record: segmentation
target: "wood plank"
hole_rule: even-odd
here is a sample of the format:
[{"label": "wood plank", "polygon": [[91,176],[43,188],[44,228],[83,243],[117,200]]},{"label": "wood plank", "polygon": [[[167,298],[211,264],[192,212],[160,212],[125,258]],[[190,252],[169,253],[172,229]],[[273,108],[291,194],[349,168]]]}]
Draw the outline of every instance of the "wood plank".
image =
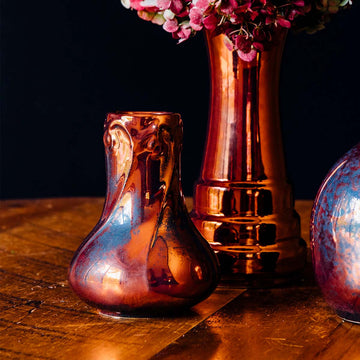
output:
[{"label": "wood plank", "polygon": [[360,327],[357,325],[341,321],[337,317],[338,325],[333,333],[329,336],[329,340],[327,346],[320,350],[312,357],[311,356],[313,352],[315,353],[315,351],[311,352],[307,353],[303,358],[307,360],[314,359],[320,360],[337,359],[348,359],[346,360],[356,359],[356,360],[360,359]]},{"label": "wood plank", "polygon": [[0,231],[4,231],[14,226],[21,224],[26,220],[29,220],[34,217],[40,218],[45,215],[48,216],[55,212],[60,212],[65,209],[69,209],[86,204],[89,206],[99,208],[99,203],[103,203],[103,199],[99,198],[56,198],[52,199],[37,199],[15,200],[0,200]]},{"label": "wood plank", "polygon": [[191,312],[175,318],[126,318],[114,319],[101,317],[91,309],[87,312],[79,311],[75,303],[71,309],[65,308],[51,304],[49,299],[40,303],[35,300],[18,299],[13,308],[8,307],[4,315],[0,317],[0,325],[7,328],[0,332],[0,347],[4,352],[25,354],[24,357],[30,354],[35,358],[46,355],[50,359],[76,359],[80,358],[89,359],[93,358],[118,359],[133,359],[135,356],[140,359],[148,359],[155,354],[190,330],[243,291],[244,290],[227,290],[223,289],[217,291],[208,299],[200,305],[194,307]]},{"label": "wood plank", "polygon": [[[154,359],[237,359],[236,354],[241,354],[241,358],[248,359],[312,359],[316,357],[320,349],[325,349],[331,342],[331,336],[338,327],[340,322],[336,316],[326,304],[317,288],[286,288],[284,289],[258,290],[249,290],[243,294],[188,333],[181,340],[165,349],[154,357]],[[342,349],[338,354],[345,355],[350,343],[343,343],[343,337],[334,342]],[[342,357],[331,357],[331,351],[322,359],[339,359]],[[359,353],[360,348],[356,346],[356,352],[346,353],[352,356]]]},{"label": "wood plank", "polygon": [[[304,280],[296,287],[250,290],[227,288],[218,288],[211,297],[188,312],[173,318],[125,318],[115,319],[102,317],[73,294],[67,283],[67,269],[74,251],[99,219],[103,204],[103,198],[79,198],[74,199],[16,200],[0,202],[0,359],[7,359],[131,359],[135,357],[141,359],[236,359],[240,358],[255,359],[357,359],[360,353],[360,327],[342,322],[326,304],[314,281],[310,262],[306,270]],[[309,221],[312,201],[296,201],[296,209],[301,214],[302,236],[309,244]],[[187,199],[188,208],[192,207],[191,199]]]},{"label": "wood plank", "polygon": [[[47,261],[58,265],[63,264],[71,259],[78,244],[78,239],[73,239],[74,245],[72,246],[68,246],[73,242],[68,238],[70,237],[45,229],[38,230],[36,227],[24,225],[20,231],[12,229],[6,233],[0,234],[0,251],[2,255],[0,259],[0,265],[3,261],[4,257],[25,256],[35,259],[43,259],[46,257]],[[32,237],[32,231],[35,235]],[[68,260],[64,259],[65,256]]]},{"label": "wood plank", "polygon": [[1,204],[11,211],[1,217],[2,227],[0,234],[0,358],[75,359],[79,358],[94,359],[102,358],[127,359],[148,359],[208,317],[244,291],[243,289],[218,289],[211,297],[188,312],[172,318],[125,318],[115,319],[102,317],[93,309],[79,299],[69,288],[67,280],[67,269],[74,252],[87,234],[97,222],[103,206],[103,199],[47,199],[33,202],[29,201],[9,201]]},{"label": "wood plank", "polygon": [[9,229],[9,227],[17,229],[27,225],[32,225],[40,230],[51,230],[70,237],[77,237],[79,242],[89,233],[99,220],[104,200],[100,198],[90,199],[84,198],[86,199],[70,199],[67,205],[63,202],[58,201],[58,199],[53,199],[47,200],[46,204],[51,209],[48,211],[41,209],[37,212],[33,211],[29,214],[16,215],[10,218],[10,225],[7,223],[2,226],[3,230]]}]

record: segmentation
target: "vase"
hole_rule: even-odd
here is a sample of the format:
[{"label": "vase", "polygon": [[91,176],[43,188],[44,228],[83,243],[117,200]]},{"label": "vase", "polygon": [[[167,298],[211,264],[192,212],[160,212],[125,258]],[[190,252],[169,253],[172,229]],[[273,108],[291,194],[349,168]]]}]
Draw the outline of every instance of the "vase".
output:
[{"label": "vase", "polygon": [[198,229],[211,245],[217,254],[220,261],[223,280],[245,282],[255,286],[274,285],[286,282],[300,274],[306,259],[306,243],[301,239],[299,217],[295,211],[292,189],[287,180],[279,114],[278,95],[280,64],[287,31],[276,31],[273,40],[273,45],[270,49],[257,54],[256,58],[250,62],[242,61],[236,52],[229,51],[224,42],[224,35],[213,36],[206,31],[206,38],[209,57],[211,85],[210,107],[207,137],[200,177],[195,187],[192,219]]},{"label": "vase", "polygon": [[314,270],[316,279],[328,304],[332,307],[341,318],[351,322],[360,323],[360,143],[348,152],[334,165],[325,178],[319,190],[313,205],[311,221],[311,247]]},{"label": "vase", "polygon": [[159,112],[121,112],[109,114],[105,123],[104,140],[107,170],[107,194],[102,215],[98,223],[81,245],[73,257],[69,272],[69,281],[72,288],[79,297],[106,315],[161,315],[194,305],[209,296],[216,286],[219,278],[219,271],[216,257],[207,242],[203,239],[190,220],[186,209],[183,195],[181,190],[179,160],[182,143],[182,122],[179,114]]}]

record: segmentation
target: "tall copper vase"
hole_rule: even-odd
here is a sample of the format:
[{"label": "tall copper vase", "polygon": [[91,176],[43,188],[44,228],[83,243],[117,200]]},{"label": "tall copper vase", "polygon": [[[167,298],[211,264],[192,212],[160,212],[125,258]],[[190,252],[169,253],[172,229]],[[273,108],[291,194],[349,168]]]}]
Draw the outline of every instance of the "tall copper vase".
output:
[{"label": "tall copper vase", "polygon": [[200,178],[195,187],[194,204],[192,219],[198,229],[216,251],[222,267],[223,279],[235,279],[270,285],[283,282],[299,272],[304,266],[306,255],[306,244],[300,237],[299,217],[295,211],[291,187],[287,181],[281,132],[278,101],[279,69],[286,32],[278,32],[274,41],[274,45],[271,49],[260,54],[251,62],[245,62],[225,47],[223,35],[212,37],[206,33],[211,71],[211,101],[207,139]]}]

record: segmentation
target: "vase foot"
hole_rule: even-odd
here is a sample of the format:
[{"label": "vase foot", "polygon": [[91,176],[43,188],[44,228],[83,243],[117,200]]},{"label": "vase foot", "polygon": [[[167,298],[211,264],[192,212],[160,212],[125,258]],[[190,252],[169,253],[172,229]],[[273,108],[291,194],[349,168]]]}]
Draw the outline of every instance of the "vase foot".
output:
[{"label": "vase foot", "polygon": [[360,325],[360,314],[352,313],[344,311],[336,310],[337,315],[343,320],[354,324]]},{"label": "vase foot", "polygon": [[122,314],[123,313],[118,312],[114,312],[103,310],[97,310],[98,314],[104,317],[108,318],[117,319],[125,317],[130,317]]},{"label": "vase foot", "polygon": [[262,274],[271,274],[286,279],[288,274],[300,272],[304,269],[307,254],[305,241],[300,237],[300,228],[299,217],[293,208],[290,186],[285,183],[275,184],[269,180],[254,182],[209,182],[201,181],[197,184],[194,208],[191,214],[193,222],[199,231],[208,242],[217,255],[221,266],[222,274],[229,273],[235,278],[244,275],[255,275],[262,278]]},{"label": "vase foot", "polygon": [[128,312],[130,313],[124,312],[119,312],[106,310],[102,310],[98,309],[97,312],[100,316],[107,318],[110,318],[115,320],[120,319],[133,319],[157,317],[156,314],[158,313],[151,313],[151,315],[148,314],[150,313],[145,311],[141,312]]},{"label": "vase foot", "polygon": [[[197,228],[208,241],[218,257],[221,268],[222,279],[222,283],[239,284],[240,287],[273,287],[285,285],[293,283],[300,279],[306,264],[307,250],[305,241],[299,237],[277,238],[277,224],[272,226],[275,230],[271,236],[267,233],[258,231],[253,234],[244,233],[238,224],[222,222],[218,221],[218,228],[212,233],[206,232],[209,228],[214,229],[208,221],[193,217],[193,221]],[[218,229],[225,229],[225,226],[228,232],[222,231],[220,237]]]},{"label": "vase foot", "polygon": [[199,314],[190,308],[192,306],[185,306],[181,307],[177,307],[167,308],[168,307],[156,308],[140,309],[137,311],[126,312],[121,312],[106,310],[97,309],[97,313],[101,316],[106,318],[110,318],[115,320],[120,319],[138,319],[165,318],[177,318],[197,316]]}]

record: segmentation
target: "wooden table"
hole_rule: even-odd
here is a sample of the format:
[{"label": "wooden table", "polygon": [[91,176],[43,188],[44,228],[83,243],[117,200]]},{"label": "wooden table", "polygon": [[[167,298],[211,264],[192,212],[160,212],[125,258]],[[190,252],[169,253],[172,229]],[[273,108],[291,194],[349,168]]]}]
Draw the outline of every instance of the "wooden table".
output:
[{"label": "wooden table", "polygon": [[[186,315],[176,318],[127,318],[115,319],[101,317],[72,293],[67,283],[67,268],[74,252],[82,240],[97,222],[102,209],[103,199],[95,198],[74,198],[70,199],[21,200],[2,201],[0,205],[0,359],[88,359],[92,360],[155,359],[354,359],[360,359],[360,326],[342,322],[325,303],[313,279],[310,264],[302,284],[285,288],[253,290],[219,287],[211,297],[195,307]],[[311,201],[298,201],[295,206],[302,217],[303,238],[309,239],[308,224]]]}]

